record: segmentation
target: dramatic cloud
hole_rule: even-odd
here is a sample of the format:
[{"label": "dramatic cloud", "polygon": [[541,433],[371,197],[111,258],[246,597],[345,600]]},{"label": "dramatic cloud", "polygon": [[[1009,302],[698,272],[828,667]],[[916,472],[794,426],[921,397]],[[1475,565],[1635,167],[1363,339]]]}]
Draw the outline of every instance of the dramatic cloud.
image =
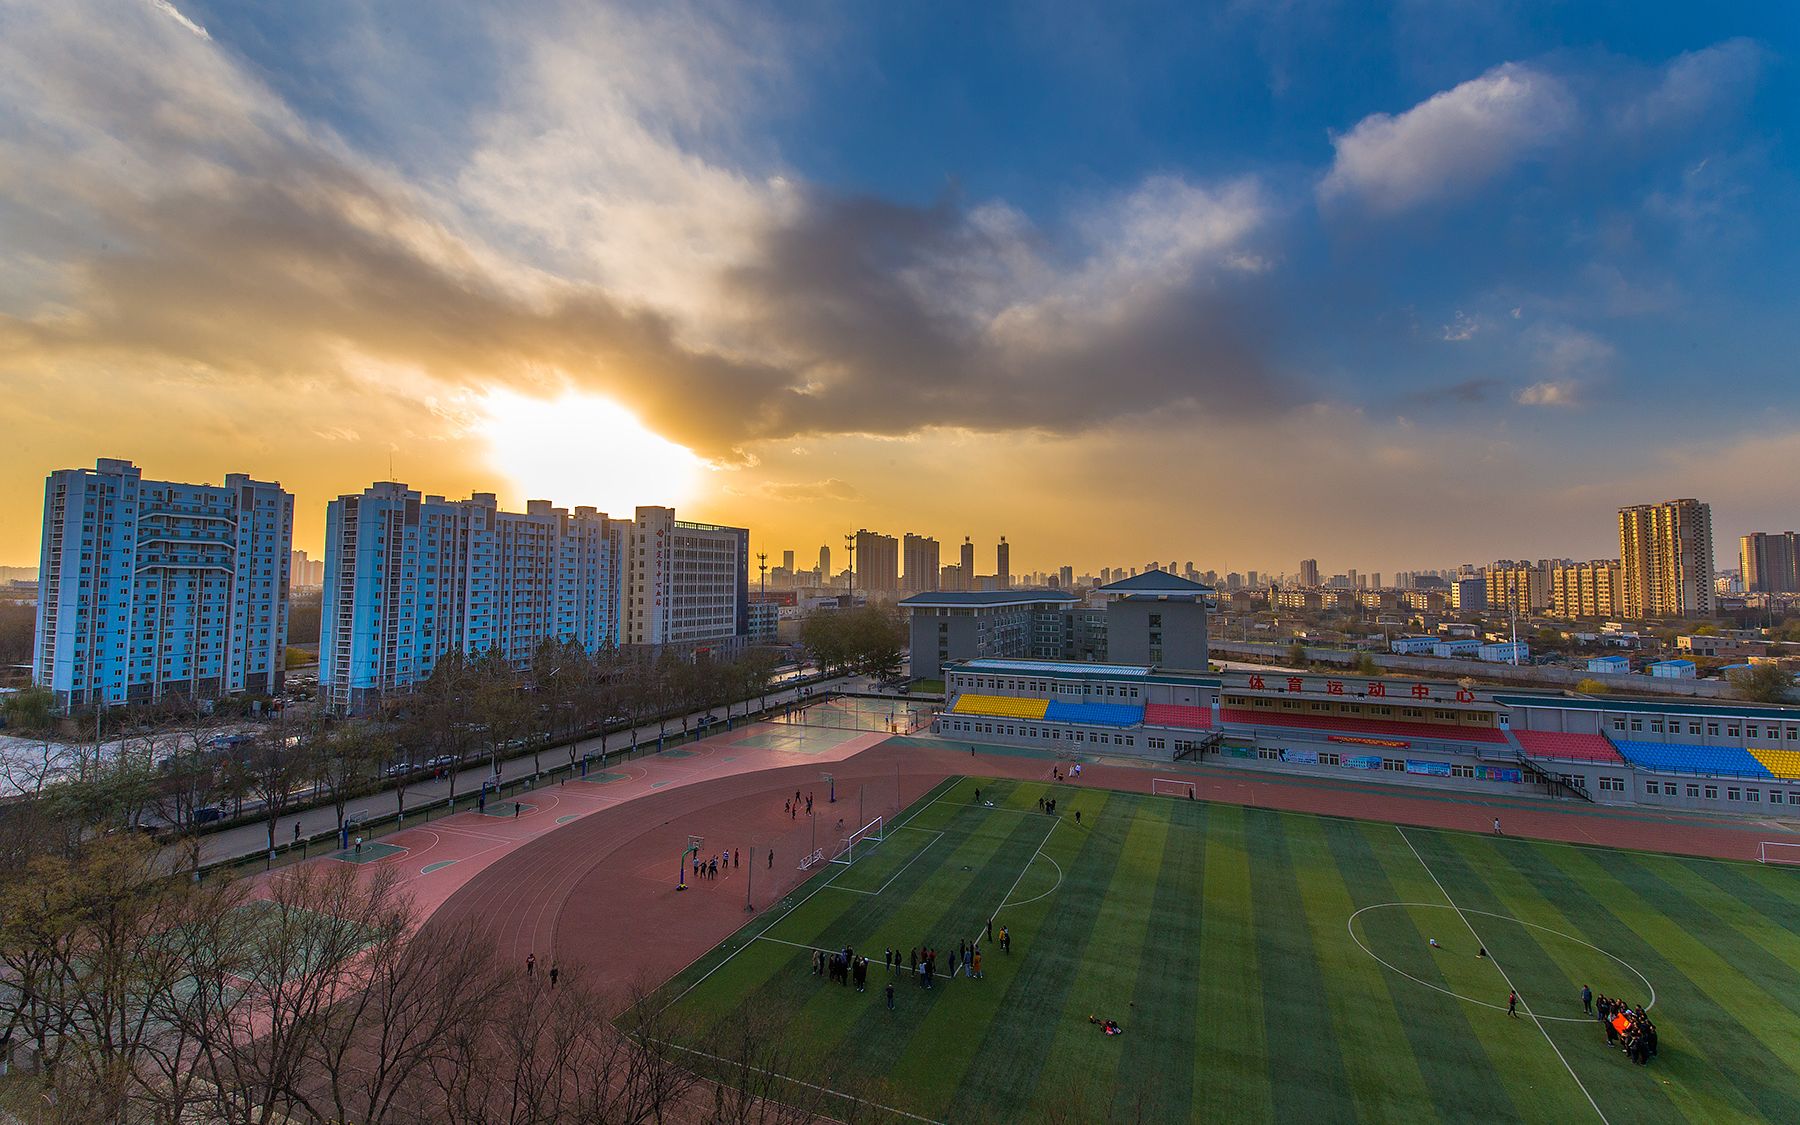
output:
[{"label": "dramatic cloud", "polygon": [[1506,63],[1395,116],[1379,112],[1364,118],[1346,133],[1334,135],[1335,161],[1318,188],[1321,201],[1352,201],[1374,212],[1395,212],[1439,198],[1458,196],[1502,174],[1562,135],[1576,119],[1574,101],[1562,80],[1525,64]]}]

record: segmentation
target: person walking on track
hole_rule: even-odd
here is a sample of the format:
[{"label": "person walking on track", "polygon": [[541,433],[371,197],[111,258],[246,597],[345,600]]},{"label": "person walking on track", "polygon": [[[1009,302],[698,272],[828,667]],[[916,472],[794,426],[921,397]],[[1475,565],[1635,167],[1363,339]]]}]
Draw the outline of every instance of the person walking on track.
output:
[{"label": "person walking on track", "polygon": [[1518,996],[1515,990],[1509,990],[1508,1005],[1507,1014],[1513,1018],[1518,1018],[1517,1010]]},{"label": "person walking on track", "polygon": [[535,952],[530,952],[526,960],[525,966],[528,978],[531,978],[534,974],[536,961]]}]

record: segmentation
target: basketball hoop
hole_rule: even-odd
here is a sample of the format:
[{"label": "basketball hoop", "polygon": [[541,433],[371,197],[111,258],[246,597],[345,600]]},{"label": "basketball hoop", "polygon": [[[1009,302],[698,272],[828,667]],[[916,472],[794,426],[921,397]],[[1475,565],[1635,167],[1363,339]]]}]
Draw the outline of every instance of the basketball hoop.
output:
[{"label": "basketball hoop", "polygon": [[690,834],[687,838],[687,846],[681,855],[678,866],[678,880],[677,891],[683,891],[687,890],[686,877],[688,865],[688,857],[697,855],[703,842],[703,836]]}]

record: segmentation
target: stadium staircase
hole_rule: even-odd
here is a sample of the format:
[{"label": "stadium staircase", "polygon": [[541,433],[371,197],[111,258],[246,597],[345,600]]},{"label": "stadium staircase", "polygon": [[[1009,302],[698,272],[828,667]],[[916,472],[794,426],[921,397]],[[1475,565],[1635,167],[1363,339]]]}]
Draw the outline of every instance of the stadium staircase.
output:
[{"label": "stadium staircase", "polygon": [[1514,752],[1518,764],[1525,775],[1545,786],[1548,793],[1554,796],[1573,796],[1590,803],[1598,803],[1584,788],[1569,785],[1555,775],[1545,770],[1532,761],[1524,747],[1510,728],[1505,728],[1505,735],[1508,743]]},{"label": "stadium staircase", "polygon": [[1174,752],[1173,760],[1179,761],[1189,757],[1199,761],[1201,756],[1217,747],[1224,737],[1224,731],[1213,730],[1200,740],[1190,744],[1186,749],[1178,749]]}]

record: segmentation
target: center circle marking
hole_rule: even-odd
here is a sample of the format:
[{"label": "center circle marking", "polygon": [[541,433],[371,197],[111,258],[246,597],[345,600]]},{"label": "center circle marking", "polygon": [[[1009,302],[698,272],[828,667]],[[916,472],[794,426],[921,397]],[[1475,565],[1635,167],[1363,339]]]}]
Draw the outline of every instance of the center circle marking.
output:
[{"label": "center circle marking", "polygon": [[[1370,904],[1352,913],[1345,923],[1351,938],[1360,949],[1384,967],[1397,974],[1425,987],[1460,1000],[1499,1011],[1506,1010],[1504,1006],[1466,996],[1407,972],[1377,954],[1364,943],[1354,928],[1355,919],[1365,912],[1383,909],[1417,907],[1426,909],[1449,910],[1465,915],[1476,915],[1513,923],[1548,933],[1585,947],[1614,961],[1639,979],[1648,991],[1650,999],[1644,1006],[1646,1011],[1655,1006],[1656,996],[1654,986],[1644,974],[1624,959],[1584,940],[1553,928],[1503,914],[1436,903],[1402,902]],[[1542,1021],[1580,1023],[1592,1022],[1595,1016],[1576,1017],[1534,1014],[1533,1018]]]}]

